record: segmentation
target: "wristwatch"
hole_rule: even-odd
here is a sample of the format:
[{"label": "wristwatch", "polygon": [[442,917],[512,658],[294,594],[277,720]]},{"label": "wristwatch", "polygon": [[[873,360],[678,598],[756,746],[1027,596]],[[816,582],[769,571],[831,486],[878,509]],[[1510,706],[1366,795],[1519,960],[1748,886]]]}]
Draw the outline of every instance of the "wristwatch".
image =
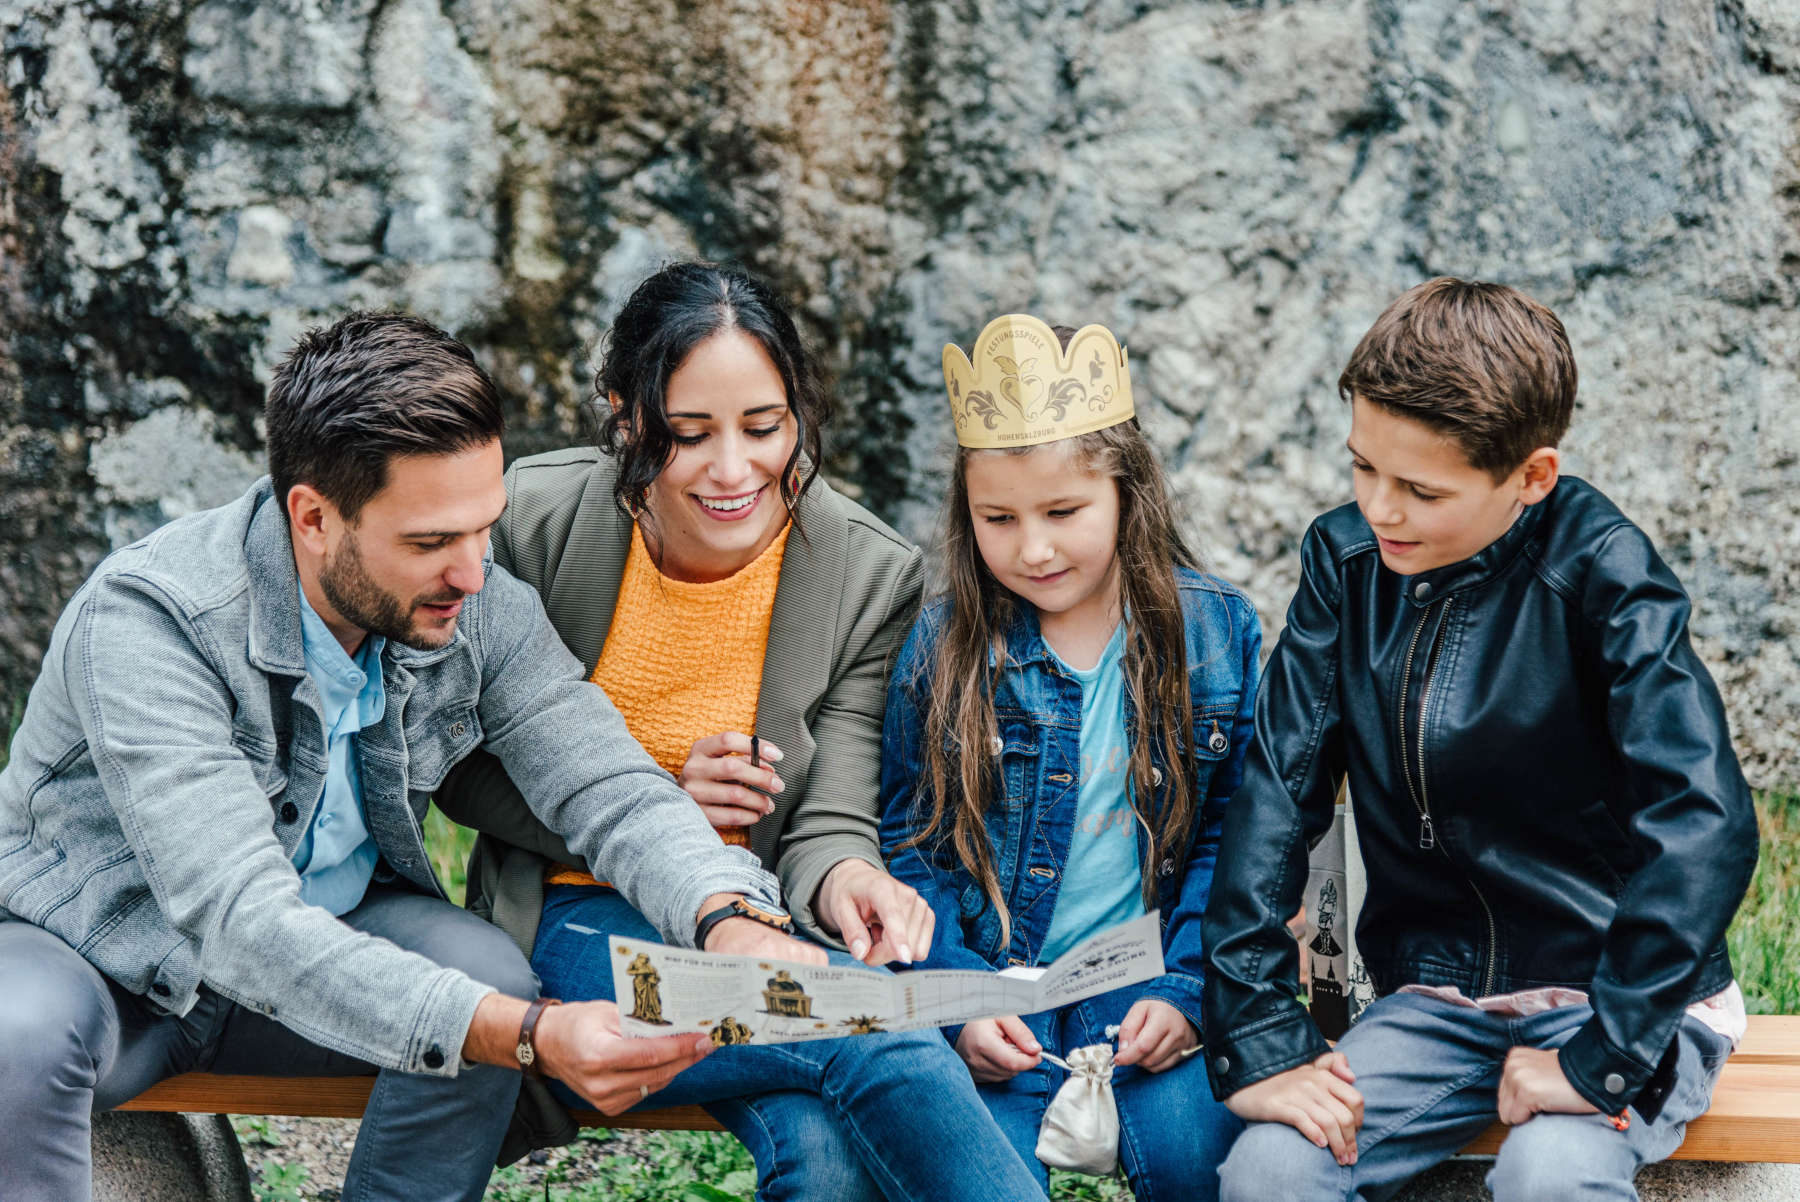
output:
[{"label": "wristwatch", "polygon": [[746,918],[766,925],[784,934],[792,935],[794,928],[793,920],[785,910],[772,903],[739,898],[701,916],[696,926],[695,948],[704,950],[706,940],[712,929],[721,922],[734,917]]},{"label": "wristwatch", "polygon": [[521,1071],[527,1075],[542,1076],[535,1045],[535,1030],[544,1010],[551,1006],[561,1004],[558,999],[541,997],[531,1002],[522,1020],[515,1055]]}]

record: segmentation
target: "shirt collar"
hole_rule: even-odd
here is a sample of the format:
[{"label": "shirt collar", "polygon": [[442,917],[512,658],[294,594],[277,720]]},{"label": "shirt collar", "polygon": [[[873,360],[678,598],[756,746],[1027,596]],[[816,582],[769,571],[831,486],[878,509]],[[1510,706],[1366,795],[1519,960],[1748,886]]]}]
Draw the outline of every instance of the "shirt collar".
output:
[{"label": "shirt collar", "polygon": [[359,722],[351,729],[360,729],[379,721],[386,705],[380,665],[386,641],[383,636],[367,634],[355,657],[350,656],[307,599],[303,585],[298,585],[302,645],[306,667],[319,690],[334,732],[346,711],[355,709]]}]

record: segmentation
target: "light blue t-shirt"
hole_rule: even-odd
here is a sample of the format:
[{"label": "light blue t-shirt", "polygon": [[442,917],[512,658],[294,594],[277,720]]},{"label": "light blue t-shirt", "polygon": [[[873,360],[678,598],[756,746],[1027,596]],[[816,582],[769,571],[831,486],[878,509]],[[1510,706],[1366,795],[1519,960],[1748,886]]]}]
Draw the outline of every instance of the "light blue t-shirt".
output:
[{"label": "light blue t-shirt", "polygon": [[1120,623],[1093,669],[1079,671],[1056,659],[1082,686],[1080,741],[1082,769],[1069,855],[1039,960],[1046,964],[1097,931],[1144,914],[1136,818],[1128,799],[1129,749],[1126,735],[1123,671],[1124,623]]},{"label": "light blue t-shirt", "polygon": [[356,732],[380,721],[385,709],[385,688],[379,662],[386,639],[368,634],[352,660],[300,590],[302,642],[306,668],[320,694],[327,738],[328,770],[323,795],[313,820],[292,859],[301,876],[301,899],[339,916],[359,905],[372,877],[379,853],[366,825],[356,747]]}]

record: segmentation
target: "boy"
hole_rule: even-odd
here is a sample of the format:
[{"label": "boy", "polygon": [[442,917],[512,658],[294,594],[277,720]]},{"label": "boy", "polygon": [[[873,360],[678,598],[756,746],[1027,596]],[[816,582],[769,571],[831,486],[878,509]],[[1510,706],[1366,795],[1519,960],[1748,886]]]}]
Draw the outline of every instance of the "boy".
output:
[{"label": "boy", "polygon": [[[1302,544],[1302,580],[1263,682],[1244,782],[1229,808],[1206,922],[1206,1055],[1216,1094],[1251,1124],[1221,1169],[1224,1199],[1385,1198],[1498,1118],[1514,1126],[1487,1180],[1497,1200],[1632,1197],[1635,1170],[1674,1151],[1689,1119],[1701,1113],[1745,1020],[1722,937],[1756,863],[1756,821],[1715,687],[1687,641],[1688,599],[1647,538],[1590,484],[1560,477],[1558,445],[1573,409],[1577,375],[1563,326],[1548,309],[1508,287],[1437,278],[1398,297],[1363,338],[1338,384],[1353,413],[1349,445],[1357,500],[1316,520]],[[1369,884],[1356,937],[1380,996],[1332,1053],[1296,999],[1297,953],[1284,925],[1306,878],[1307,843],[1327,830],[1338,785],[1347,775]]]}]

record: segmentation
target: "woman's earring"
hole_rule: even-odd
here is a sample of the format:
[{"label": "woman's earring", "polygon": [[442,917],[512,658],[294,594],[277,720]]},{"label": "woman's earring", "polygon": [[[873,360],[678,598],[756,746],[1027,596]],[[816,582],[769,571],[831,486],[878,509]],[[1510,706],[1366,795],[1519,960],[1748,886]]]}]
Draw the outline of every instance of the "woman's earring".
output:
[{"label": "woman's earring", "polygon": [[626,511],[633,521],[638,520],[644,508],[647,497],[647,489],[640,492],[636,499],[626,504]]}]

